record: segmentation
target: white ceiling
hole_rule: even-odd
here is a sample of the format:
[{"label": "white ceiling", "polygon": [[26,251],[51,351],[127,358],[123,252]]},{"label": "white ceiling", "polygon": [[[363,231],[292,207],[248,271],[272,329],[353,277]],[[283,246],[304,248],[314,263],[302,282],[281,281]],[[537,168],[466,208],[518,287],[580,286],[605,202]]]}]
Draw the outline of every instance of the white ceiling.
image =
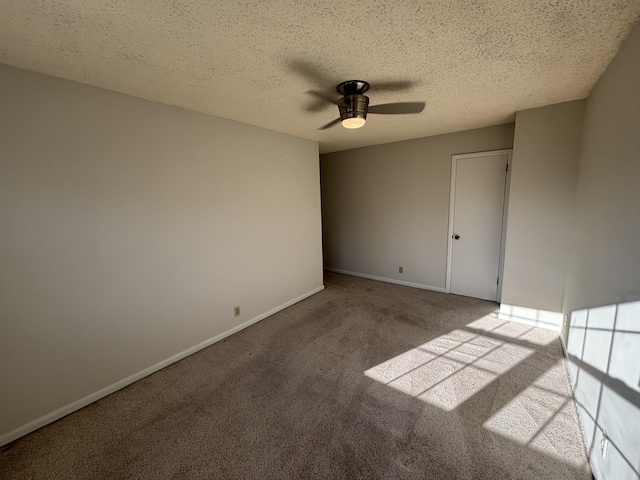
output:
[{"label": "white ceiling", "polygon": [[[640,15],[640,0],[481,0],[471,1],[437,0],[354,1],[318,0],[104,0],[0,0],[0,62],[191,110],[202,112],[319,141],[322,153],[511,122],[516,111],[586,97]],[[337,106],[320,107],[308,91],[334,92],[339,81],[357,78],[371,82],[370,104],[404,101],[426,101],[426,110],[418,115],[394,116],[370,116],[362,130],[348,130],[338,126],[322,131],[317,128],[338,116]],[[375,88],[387,81],[388,89]]]}]

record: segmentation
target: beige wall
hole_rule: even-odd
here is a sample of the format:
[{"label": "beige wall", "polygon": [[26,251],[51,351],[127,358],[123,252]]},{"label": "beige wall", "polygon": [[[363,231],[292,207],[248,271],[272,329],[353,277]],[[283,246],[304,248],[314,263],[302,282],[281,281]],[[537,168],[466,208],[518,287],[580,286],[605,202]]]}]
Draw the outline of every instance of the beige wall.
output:
[{"label": "beige wall", "polygon": [[636,27],[595,87],[588,99],[585,115],[584,137],[578,184],[576,226],[572,239],[573,253],[566,285],[565,310],[612,303],[640,298],[640,59],[640,28]]},{"label": "beige wall", "polygon": [[[571,313],[571,325],[567,345],[576,398],[596,479],[640,479],[640,331],[640,26],[636,26],[595,86],[586,103],[581,159],[578,179],[575,226],[571,239],[571,253],[564,294],[564,310]],[[605,429],[611,440],[607,461],[603,460],[600,450],[600,442]]]},{"label": "beige wall", "polygon": [[[38,419],[180,353],[322,287],[321,236],[318,145],[314,142],[0,65],[0,314],[2,323],[0,345],[0,439],[5,440],[38,425]],[[233,318],[233,306],[241,305],[241,317]]]},{"label": "beige wall", "polygon": [[[512,146],[513,124],[499,126],[351,150],[321,155],[321,170],[325,267],[399,281],[430,288],[445,289],[445,284],[451,155],[508,148]],[[398,266],[404,266],[404,274],[398,274]]]},{"label": "beige wall", "polygon": [[518,112],[516,118],[510,185],[509,207],[507,222],[502,302],[512,306],[527,307],[554,312],[561,312],[564,285],[573,219],[584,110],[584,101],[577,101]]}]

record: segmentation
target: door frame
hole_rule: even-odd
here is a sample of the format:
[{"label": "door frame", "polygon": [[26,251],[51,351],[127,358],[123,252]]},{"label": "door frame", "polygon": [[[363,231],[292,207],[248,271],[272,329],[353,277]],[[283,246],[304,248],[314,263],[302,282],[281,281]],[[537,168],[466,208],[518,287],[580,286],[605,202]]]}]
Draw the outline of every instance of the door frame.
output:
[{"label": "door frame", "polygon": [[506,239],[506,225],[508,210],[508,204],[510,185],[512,155],[513,149],[502,149],[489,151],[465,154],[454,154],[451,158],[451,172],[448,233],[447,242],[447,250],[445,292],[451,294],[451,274],[452,264],[453,236],[453,225],[455,209],[456,178],[457,170],[456,160],[467,158],[478,158],[499,155],[507,155],[507,168],[505,180],[505,189],[502,219],[502,225],[498,271],[498,283],[496,301],[501,302],[503,272],[504,268],[504,255]]}]

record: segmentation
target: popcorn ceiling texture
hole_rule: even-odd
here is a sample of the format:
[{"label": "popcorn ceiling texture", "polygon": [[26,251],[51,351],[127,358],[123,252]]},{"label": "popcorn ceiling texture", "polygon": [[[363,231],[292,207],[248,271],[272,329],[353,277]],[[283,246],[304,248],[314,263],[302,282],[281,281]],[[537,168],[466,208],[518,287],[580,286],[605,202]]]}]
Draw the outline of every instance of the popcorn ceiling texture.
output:
[{"label": "popcorn ceiling texture", "polygon": [[[181,1],[121,0],[90,2],[83,0],[0,0],[0,62],[138,97],[317,140],[325,152],[512,122],[516,111],[586,97],[628,33],[640,17],[640,0],[535,0],[526,2],[503,0],[453,2],[449,0],[387,2],[367,0],[357,2],[281,0],[256,1],[186,0]],[[314,102],[307,90],[333,92],[340,81],[363,78],[371,83],[371,104],[401,101],[426,101],[427,107],[421,115],[393,116],[371,116],[364,128],[353,132],[337,127],[320,132],[317,128],[338,116],[337,107],[311,108]],[[376,82],[410,81],[409,89],[376,89]]]}]

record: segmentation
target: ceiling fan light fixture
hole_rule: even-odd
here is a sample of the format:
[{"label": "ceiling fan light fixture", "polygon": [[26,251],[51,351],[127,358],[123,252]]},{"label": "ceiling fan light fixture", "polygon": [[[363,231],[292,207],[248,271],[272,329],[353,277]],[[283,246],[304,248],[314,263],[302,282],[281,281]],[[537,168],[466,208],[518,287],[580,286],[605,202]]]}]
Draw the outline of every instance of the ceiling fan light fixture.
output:
[{"label": "ceiling fan light fixture", "polygon": [[346,118],[341,120],[342,125],[344,128],[351,129],[355,129],[360,128],[364,125],[366,121],[364,118],[360,117],[353,117],[349,118]]},{"label": "ceiling fan light fixture", "polygon": [[343,97],[340,102],[339,106],[341,122],[344,128],[353,129],[360,128],[365,125],[369,99],[367,96],[359,94],[352,94]]}]

